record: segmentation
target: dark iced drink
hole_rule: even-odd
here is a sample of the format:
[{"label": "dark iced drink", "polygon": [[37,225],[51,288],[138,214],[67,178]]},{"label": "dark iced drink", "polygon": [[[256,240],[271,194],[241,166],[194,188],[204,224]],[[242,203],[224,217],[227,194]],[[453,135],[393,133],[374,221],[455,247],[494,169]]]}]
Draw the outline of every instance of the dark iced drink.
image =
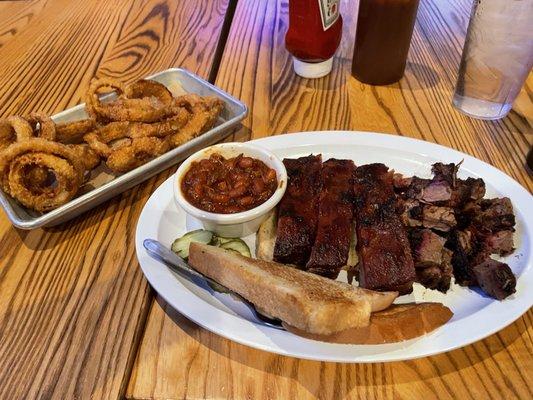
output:
[{"label": "dark iced drink", "polygon": [[398,81],[403,76],[415,21],[419,0],[360,0],[352,69],[353,76],[362,82],[375,85],[385,85]]}]

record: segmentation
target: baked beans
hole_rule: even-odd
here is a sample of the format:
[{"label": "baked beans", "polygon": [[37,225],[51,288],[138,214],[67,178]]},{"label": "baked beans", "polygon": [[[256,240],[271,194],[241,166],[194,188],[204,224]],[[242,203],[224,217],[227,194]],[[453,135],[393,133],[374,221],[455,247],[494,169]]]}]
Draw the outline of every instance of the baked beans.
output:
[{"label": "baked beans", "polygon": [[276,172],[261,161],[241,154],[236,157],[227,159],[218,153],[214,153],[208,158],[192,162],[190,167],[185,174],[181,182],[181,189],[188,202],[202,210],[215,213],[230,214],[249,210],[258,206],[270,198],[277,188],[277,179]]}]

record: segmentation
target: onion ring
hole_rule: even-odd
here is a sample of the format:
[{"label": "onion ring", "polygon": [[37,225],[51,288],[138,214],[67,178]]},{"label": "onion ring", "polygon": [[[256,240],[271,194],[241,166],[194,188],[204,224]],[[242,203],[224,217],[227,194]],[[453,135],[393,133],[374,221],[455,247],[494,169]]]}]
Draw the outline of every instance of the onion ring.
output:
[{"label": "onion ring", "polygon": [[172,134],[169,139],[171,147],[175,148],[207,131],[216,123],[217,119],[224,107],[224,103],[219,99],[215,97],[202,97],[195,95],[184,95],[175,100],[180,104],[182,104],[192,112],[192,116],[182,129]]},{"label": "onion ring", "polygon": [[[174,115],[180,107],[176,107],[173,101],[166,103],[161,100],[162,96],[156,97],[152,95],[140,98],[128,98],[125,93],[127,88],[121,83],[107,78],[92,81],[86,96],[86,108],[89,115],[100,121],[119,121],[142,122],[148,123],[155,122]],[[106,102],[101,102],[96,92],[102,88],[113,88],[117,93],[119,98]],[[139,86],[129,90],[130,94],[140,95],[143,90],[140,86],[148,86],[145,84],[140,84]]]},{"label": "onion ring", "polygon": [[[84,166],[76,152],[65,145],[40,138],[31,138],[12,144],[0,154],[0,185],[5,192],[15,198],[23,205],[34,210],[44,212],[58,207],[73,198],[83,181]],[[37,178],[37,182],[30,181],[31,177]]]},{"label": "onion ring", "polygon": [[[158,149],[153,151],[156,141],[150,140],[136,141],[136,139],[147,138],[164,138],[173,133],[177,132],[189,122],[190,115],[184,108],[180,108],[180,110],[175,116],[157,123],[150,124],[134,122],[128,122],[122,121],[112,122],[84,136],[84,139],[95,152],[102,157],[108,159],[116,152],[121,150],[120,156],[113,157],[111,163],[110,168],[117,171],[124,171],[126,168],[124,158],[129,153],[138,160],[143,158],[134,155],[139,153],[141,144],[146,144],[151,148],[146,150],[147,154],[155,154],[164,146],[160,143]],[[140,165],[137,161],[132,160],[131,165]],[[112,144],[118,141],[122,142],[116,147]],[[134,146],[130,151],[125,149],[129,146]],[[119,157],[120,161],[112,161]],[[122,139],[132,139],[125,141]],[[120,165],[116,168],[112,166]]]},{"label": "onion ring", "polygon": [[173,96],[169,89],[164,85],[152,80],[140,79],[127,86],[124,91],[125,97],[131,99],[138,99],[148,97],[154,97],[162,103],[167,105],[171,104],[173,100]]},{"label": "onion ring", "polygon": [[4,149],[13,143],[17,141],[23,141],[29,139],[33,136],[33,130],[31,125],[24,118],[17,116],[13,116],[1,121],[0,122],[0,151]]},{"label": "onion ring", "polygon": [[[42,113],[31,113],[27,121],[31,124],[33,130],[32,135],[33,137],[35,132],[37,133],[37,137],[51,141],[56,141],[56,128],[55,124],[52,119],[48,116]],[[36,124],[39,123],[39,129],[37,130]]]},{"label": "onion ring", "polygon": [[67,144],[77,144],[83,142],[83,136],[96,128],[96,123],[94,119],[86,119],[82,120],[68,122],[64,122],[56,123],[55,127],[56,131],[56,141]]},{"label": "onion ring", "polygon": [[84,167],[85,171],[89,171],[93,169],[98,166],[101,160],[99,155],[87,144],[70,144],[66,146],[75,152],[77,156],[81,161]]},{"label": "onion ring", "polygon": [[170,147],[168,140],[155,137],[141,137],[133,139],[131,145],[123,147],[115,151],[113,151],[106,161],[106,165],[114,172],[126,172],[135,168],[168,151]]}]

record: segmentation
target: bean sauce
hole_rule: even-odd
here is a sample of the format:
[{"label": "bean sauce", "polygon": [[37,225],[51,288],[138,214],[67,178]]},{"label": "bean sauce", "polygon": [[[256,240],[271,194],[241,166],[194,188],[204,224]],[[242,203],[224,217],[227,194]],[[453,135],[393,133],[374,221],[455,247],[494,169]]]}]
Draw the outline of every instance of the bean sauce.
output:
[{"label": "bean sauce", "polygon": [[193,162],[181,182],[181,189],[187,201],[196,207],[205,211],[224,214],[230,214],[249,210],[258,206],[270,198],[277,188],[277,179],[276,172],[261,161],[241,154],[236,157],[227,159],[214,152],[209,158]]}]

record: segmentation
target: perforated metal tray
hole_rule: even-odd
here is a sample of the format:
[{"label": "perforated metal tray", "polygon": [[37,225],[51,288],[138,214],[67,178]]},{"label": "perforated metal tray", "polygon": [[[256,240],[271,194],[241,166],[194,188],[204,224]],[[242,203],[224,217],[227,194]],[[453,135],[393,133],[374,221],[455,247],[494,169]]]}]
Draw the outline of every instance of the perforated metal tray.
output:
[{"label": "perforated metal tray", "polygon": [[[205,96],[210,95],[216,96],[225,102],[225,108],[214,127],[202,135],[178,147],[131,171],[121,175],[114,175],[102,165],[91,172],[91,176],[87,183],[81,188],[78,196],[67,203],[49,212],[42,214],[26,209],[0,189],[0,204],[14,226],[23,229],[33,229],[46,226],[54,226],[73,218],[115,196],[144,181],[156,174],[183,160],[196,151],[219,141],[231,133],[231,128],[235,127],[248,113],[247,107],[241,102],[220,89],[192,73],[180,68],[172,68],[147,77],[166,85],[174,94],[187,93],[194,93]],[[70,121],[87,118],[83,103],[53,116],[52,119],[57,122]]]}]

